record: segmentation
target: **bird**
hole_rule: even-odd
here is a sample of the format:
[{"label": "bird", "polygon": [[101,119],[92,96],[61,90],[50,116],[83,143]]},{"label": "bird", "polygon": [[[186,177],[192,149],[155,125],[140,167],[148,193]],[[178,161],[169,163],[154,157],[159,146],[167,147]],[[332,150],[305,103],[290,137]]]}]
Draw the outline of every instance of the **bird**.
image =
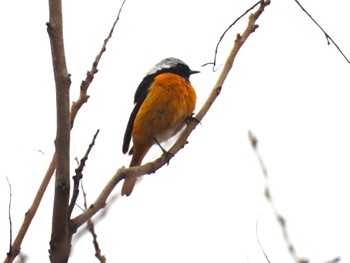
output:
[{"label": "bird", "polygon": [[[134,97],[134,106],[129,119],[124,136],[122,151],[125,155],[128,151],[132,158],[129,167],[133,167],[140,166],[144,157],[153,145],[157,144],[165,151],[159,144],[175,136],[186,124],[188,119],[192,117],[196,104],[196,93],[189,79],[192,74],[200,73],[192,69],[180,59],[173,57],[168,57],[158,63],[148,71],[136,90]],[[133,190],[138,176],[131,176],[125,177],[121,192],[122,196],[124,195],[129,196]],[[132,137],[133,146],[129,149],[131,139]]]}]

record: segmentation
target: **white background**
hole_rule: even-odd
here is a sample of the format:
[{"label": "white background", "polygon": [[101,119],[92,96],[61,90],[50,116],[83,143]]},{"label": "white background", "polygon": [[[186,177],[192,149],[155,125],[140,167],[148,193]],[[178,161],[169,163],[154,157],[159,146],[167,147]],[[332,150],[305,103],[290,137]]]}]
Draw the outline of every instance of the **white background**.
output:
[{"label": "white background", "polygon": [[[189,143],[170,163],[155,174],[144,177],[129,198],[119,198],[120,184],[114,189],[107,214],[95,226],[102,252],[110,262],[266,262],[257,242],[257,235],[271,262],[292,262],[271,208],[264,198],[264,178],[247,136],[248,130],[252,130],[259,138],[259,150],[268,170],[271,190],[278,209],[286,219],[289,232],[298,254],[314,262],[323,262],[338,256],[345,262],[350,262],[349,191],[350,104],[349,75],[350,66],[332,45],[328,45],[325,37],[293,0],[273,1],[258,20],[259,27],[240,51],[220,96],[202,122],[190,136]],[[213,73],[209,67],[201,68],[202,64],[212,61],[216,44],[223,31],[254,2],[250,1],[191,1],[127,0],[119,22],[99,66],[99,71],[89,89],[90,98],[79,113],[72,134],[72,176],[76,166],[75,157],[81,158],[97,129],[101,130],[86,166],[83,180],[89,203],[93,202],[99,192],[119,167],[128,165],[131,157],[121,154],[123,134],[132,108],[134,91],[146,72],[156,63],[165,57],[174,56],[183,60],[193,69],[202,73],[190,77],[198,95],[197,110],[201,107],[214,85],[220,71]],[[1,90],[0,103],[1,122],[0,173],[0,253],[4,259],[9,243],[8,207],[9,193],[6,176],[10,179],[12,189],[12,219],[14,237],[17,232],[39,186],[53,153],[55,133],[55,100],[50,48],[45,24],[48,20],[48,1],[18,1],[1,2],[0,13],[1,48],[0,53]],[[72,74],[71,101],[76,100],[81,82],[90,68],[118,12],[121,1],[76,1],[63,2],[65,43],[68,70]],[[307,0],[301,2],[346,53],[350,57],[349,16],[350,3],[346,0],[323,1]],[[51,227],[53,188],[52,182],[22,245],[22,252],[29,256],[29,262],[47,262]],[[73,241],[71,262],[96,262],[90,235],[85,233]],[[219,48],[218,65],[223,64],[237,33],[242,31],[248,21],[246,16],[227,35]],[[155,146],[144,161],[149,161],[159,156],[161,151]]]}]

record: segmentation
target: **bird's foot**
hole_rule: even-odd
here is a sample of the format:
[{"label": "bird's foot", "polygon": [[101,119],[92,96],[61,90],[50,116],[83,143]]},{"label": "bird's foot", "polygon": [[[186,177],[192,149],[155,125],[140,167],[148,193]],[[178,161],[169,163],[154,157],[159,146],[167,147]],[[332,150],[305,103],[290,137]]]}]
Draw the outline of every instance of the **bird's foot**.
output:
[{"label": "bird's foot", "polygon": [[168,166],[169,164],[169,163],[172,157],[173,159],[174,155],[175,154],[173,154],[168,151],[167,151],[164,149],[156,138],[153,138],[153,139],[158,146],[159,146],[163,153],[163,154],[165,157],[167,161],[166,162]]}]

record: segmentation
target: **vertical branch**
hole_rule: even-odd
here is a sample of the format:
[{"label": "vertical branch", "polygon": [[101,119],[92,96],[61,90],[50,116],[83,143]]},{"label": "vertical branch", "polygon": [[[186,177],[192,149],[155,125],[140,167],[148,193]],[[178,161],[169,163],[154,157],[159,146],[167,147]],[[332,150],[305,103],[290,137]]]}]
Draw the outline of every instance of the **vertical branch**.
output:
[{"label": "vertical branch", "polygon": [[[6,257],[4,263],[10,263],[19,255],[22,242],[26,234],[35,215],[44,194],[54,172],[56,168],[56,152],[53,156],[46,173],[40,186],[33,201],[31,206],[26,213],[24,219],[20,228],[12,245],[12,250],[8,252]],[[120,18],[121,12],[126,0],[124,0],[119,10],[117,18],[113,24],[108,36],[104,41],[103,45],[101,49],[96,57],[91,69],[87,74],[86,79],[82,81],[79,98],[76,102],[73,102],[70,115],[71,129],[73,128],[73,124],[76,117],[79,111],[82,106],[88,99],[87,91],[89,87],[92,82],[95,75],[98,71],[97,67],[106,49],[107,43],[111,38],[115,27]],[[51,23],[48,23],[48,31],[50,32]],[[69,75],[63,75],[66,76],[69,83]]]},{"label": "vertical branch", "polygon": [[56,103],[57,125],[55,144],[56,154],[56,175],[52,225],[52,229],[50,245],[50,256],[51,262],[67,262],[70,249],[70,245],[68,241],[68,210],[70,183],[69,180],[69,154],[70,132],[69,109],[69,97],[70,77],[67,70],[65,56],[63,36],[62,7],[62,0],[49,0],[49,13],[50,17],[47,26],[51,47],[51,51],[56,90]]}]

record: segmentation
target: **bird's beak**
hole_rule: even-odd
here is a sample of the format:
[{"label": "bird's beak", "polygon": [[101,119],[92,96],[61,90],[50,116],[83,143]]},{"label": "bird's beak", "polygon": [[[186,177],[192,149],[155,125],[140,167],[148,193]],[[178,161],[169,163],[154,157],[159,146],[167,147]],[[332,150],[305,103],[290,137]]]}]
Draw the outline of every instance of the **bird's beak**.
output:
[{"label": "bird's beak", "polygon": [[190,75],[200,73],[200,71],[191,70],[190,73]]}]

